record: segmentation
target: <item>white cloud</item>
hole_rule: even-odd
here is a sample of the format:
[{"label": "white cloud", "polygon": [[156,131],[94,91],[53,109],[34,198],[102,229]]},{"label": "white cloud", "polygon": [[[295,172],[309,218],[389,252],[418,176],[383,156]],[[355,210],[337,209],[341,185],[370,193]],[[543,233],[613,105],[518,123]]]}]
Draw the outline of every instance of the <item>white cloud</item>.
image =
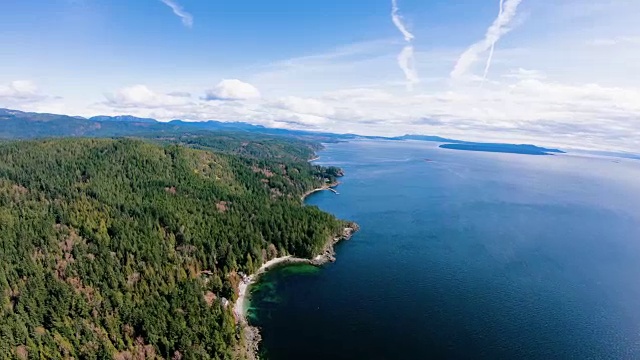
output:
[{"label": "white cloud", "polygon": [[540,71],[528,69],[518,68],[519,69],[512,70],[502,76],[505,78],[520,79],[542,79],[546,78],[546,75]]},{"label": "white cloud", "polygon": [[191,93],[183,91],[173,91],[166,94],[168,95],[178,97],[182,97],[189,98],[191,97]]},{"label": "white cloud", "polygon": [[191,28],[193,25],[193,19],[192,15],[184,10],[181,5],[172,0],[159,0],[161,1],[166,5],[170,7],[176,16],[178,16],[181,20],[184,26]]},{"label": "white cloud", "polygon": [[[213,67],[224,68],[208,61],[206,68],[195,65],[188,73],[147,72],[133,75],[133,82],[143,84],[114,91],[122,79],[101,81],[94,79],[80,88],[64,87],[65,102],[69,101],[74,114],[88,115],[128,113],[168,120],[172,119],[242,121],[269,126],[381,135],[412,133],[434,134],[464,139],[536,143],[542,145],[585,147],[638,151],[640,147],[640,62],[640,49],[635,42],[640,32],[636,14],[640,13],[640,3],[636,0],[541,0],[522,2],[517,13],[528,16],[521,29],[501,38],[514,24],[518,17],[505,21],[506,9],[481,41],[468,50],[466,36],[478,26],[477,18],[461,21],[456,26],[441,28],[429,23],[429,31],[415,28],[416,37],[410,45],[400,38],[370,39],[361,43],[343,45],[317,53],[302,53],[295,57],[266,64],[254,63],[265,54],[250,51],[244,59],[238,58],[233,70],[246,82],[226,79],[207,92],[211,80],[207,75],[225,78],[223,74],[211,73]],[[0,106],[16,103],[18,98],[33,99],[27,110],[58,111],[51,97],[41,101],[37,89],[19,83],[0,87]],[[422,75],[412,92],[405,91],[406,83],[398,71],[398,50],[407,45],[415,46],[415,72]],[[501,41],[496,50],[490,77],[482,87],[468,81],[450,81],[451,70],[459,59],[462,78],[482,79],[482,69],[476,61],[484,55],[498,37]],[[457,10],[456,5],[444,1],[439,8],[449,12]],[[102,102],[89,109],[86,104],[99,102],[102,91],[111,91]],[[466,50],[473,56],[459,57]],[[301,52],[309,50],[299,43]],[[154,89],[150,84],[165,84]],[[48,85],[55,78],[47,78]]]},{"label": "white cloud", "polygon": [[[363,71],[363,76],[384,65],[373,61],[371,69],[363,65],[361,51],[367,54],[372,48],[354,46],[354,52],[337,56],[326,54],[295,59],[287,62],[277,73],[269,69],[268,82],[278,84],[278,88],[271,88],[259,99],[256,87],[237,81],[223,81],[210,93],[208,98],[253,99],[249,101],[212,101],[168,96],[144,87],[135,87],[119,92],[120,98],[109,106],[127,104],[127,111],[140,116],[151,116],[166,120],[176,118],[191,120],[211,119],[247,122],[269,126],[381,135],[400,135],[406,133],[434,134],[472,140],[482,140],[535,143],[545,145],[629,150],[640,149],[640,88],[632,86],[616,86],[576,80],[560,80],[542,70],[511,66],[512,59],[520,59],[521,52],[502,52],[495,71],[497,76],[482,88],[468,82],[452,83],[445,77],[421,84],[413,93],[405,92],[401,83],[389,83],[382,80],[364,86],[348,87],[350,81],[327,84],[327,90],[304,92],[317,81],[313,74],[331,75],[332,79],[342,79],[353,73],[353,68]],[[440,59],[441,65],[431,63],[444,69],[455,57],[453,51],[425,54],[425,58]],[[377,56],[378,60],[393,62],[393,50],[381,45],[372,49],[387,49],[389,56]],[[300,87],[302,96],[278,95],[281,91]],[[182,88],[194,93],[202,90]],[[252,91],[237,91],[240,87]]]},{"label": "white cloud", "polygon": [[346,89],[330,92],[324,95],[324,98],[333,101],[342,101],[350,103],[371,102],[385,102],[393,98],[393,95],[389,92],[378,89],[362,88],[354,88],[352,89]]},{"label": "white cloud", "polygon": [[126,87],[105,95],[109,106],[121,108],[133,108],[137,107],[144,108],[154,108],[171,107],[187,105],[189,103],[189,99],[182,96],[176,96],[154,92],[145,85],[133,85],[135,86]]},{"label": "white cloud", "polygon": [[325,122],[336,114],[336,110],[331,106],[320,100],[316,99],[302,98],[294,96],[288,96],[266,104],[267,107],[283,110],[290,115],[294,115],[300,118],[303,118],[302,123],[309,123],[316,124]]},{"label": "white cloud", "polygon": [[224,79],[213,89],[206,91],[205,98],[207,100],[246,100],[259,99],[261,96],[260,91],[254,86],[248,83],[235,79]]},{"label": "white cloud", "polygon": [[397,0],[392,0],[392,11],[391,13],[392,21],[396,27],[402,34],[407,44],[400,52],[397,58],[398,65],[403,72],[407,81],[407,88],[409,91],[413,90],[413,86],[419,82],[419,78],[417,72],[415,64],[414,50],[412,42],[415,38],[413,34],[408,31],[400,15]]},{"label": "white cloud", "polygon": [[9,87],[16,93],[32,94],[36,93],[38,89],[37,87],[33,82],[24,80],[18,80],[10,83]]},{"label": "white cloud", "polygon": [[412,91],[414,85],[420,82],[415,66],[414,48],[410,45],[406,45],[398,56],[398,63],[404,74],[407,81],[407,88]]},{"label": "white cloud", "polygon": [[310,115],[321,117],[331,117],[336,114],[334,108],[319,100],[310,98],[302,98],[293,96],[289,96],[280,99],[270,104],[272,107],[291,111],[291,112],[299,114]]},{"label": "white cloud", "polygon": [[41,100],[46,97],[40,93],[38,87],[32,81],[24,80],[15,80],[3,86],[0,86],[0,99],[3,99],[13,101],[22,101],[26,102],[35,101]]},{"label": "white cloud", "polygon": [[367,88],[347,89],[324,93],[315,97],[290,96],[273,99],[258,99],[252,102],[195,100],[186,102],[183,98],[171,98],[142,86],[135,86],[118,91],[106,105],[116,109],[124,107],[139,116],[151,116],[166,120],[176,118],[191,120],[215,119],[233,121],[242,121],[270,126],[383,135],[400,135],[406,133],[435,134],[473,140],[525,141],[547,145],[618,149],[640,147],[640,88],[607,87],[595,84],[567,84],[551,80],[539,71],[517,69],[488,84],[482,89],[472,85],[457,85],[437,91],[422,92],[410,94]]}]

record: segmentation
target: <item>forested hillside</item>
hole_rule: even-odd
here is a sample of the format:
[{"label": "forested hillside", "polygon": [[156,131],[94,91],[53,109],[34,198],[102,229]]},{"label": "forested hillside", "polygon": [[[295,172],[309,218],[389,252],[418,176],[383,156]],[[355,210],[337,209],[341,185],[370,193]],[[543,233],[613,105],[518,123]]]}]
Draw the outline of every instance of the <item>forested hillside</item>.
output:
[{"label": "forested hillside", "polygon": [[171,136],[160,133],[151,133],[144,136],[163,144],[179,144],[201,149],[216,151],[256,159],[276,159],[282,161],[307,161],[322,147],[319,143],[297,139],[293,137],[274,136],[261,134],[252,134],[239,132],[219,131],[215,132],[207,131],[176,133]]},{"label": "forested hillside", "polygon": [[[235,357],[242,340],[231,309],[223,299],[234,300],[239,271],[251,273],[264,261],[281,254],[309,257],[321,251],[328,240],[343,230],[344,223],[314,207],[301,205],[300,197],[304,192],[333,180],[336,170],[311,165],[302,159],[309,145],[261,144],[264,153],[244,156],[195,149],[172,144],[158,145],[136,140],[61,139],[55,140],[4,143],[0,145],[0,358],[27,358],[125,359],[157,357],[167,359],[230,359]],[[189,142],[205,148],[217,148],[212,139]]]}]

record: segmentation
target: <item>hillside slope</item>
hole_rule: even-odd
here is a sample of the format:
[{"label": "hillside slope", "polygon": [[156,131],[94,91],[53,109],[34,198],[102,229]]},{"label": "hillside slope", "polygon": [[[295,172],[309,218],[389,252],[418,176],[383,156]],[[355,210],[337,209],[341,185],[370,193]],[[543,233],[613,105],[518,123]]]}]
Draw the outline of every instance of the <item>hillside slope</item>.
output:
[{"label": "hillside slope", "polygon": [[193,149],[175,145],[160,146],[135,140],[62,139],[57,140],[4,143],[0,145],[0,358],[15,358],[27,354],[32,358],[105,358],[128,359],[138,356],[191,359],[233,359],[242,340],[231,309],[224,299],[234,300],[239,271],[251,273],[264,261],[283,253],[309,257],[321,251],[328,240],[341,231],[344,223],[314,207],[304,206],[299,201],[301,193],[334,179],[326,170],[303,161],[256,159]]}]

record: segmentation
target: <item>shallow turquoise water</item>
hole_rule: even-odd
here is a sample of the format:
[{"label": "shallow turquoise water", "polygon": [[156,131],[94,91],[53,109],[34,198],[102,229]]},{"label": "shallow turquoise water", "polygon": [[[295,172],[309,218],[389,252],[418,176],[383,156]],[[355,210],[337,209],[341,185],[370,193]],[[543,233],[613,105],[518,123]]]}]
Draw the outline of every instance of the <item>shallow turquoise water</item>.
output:
[{"label": "shallow turquoise water", "polygon": [[307,202],[343,218],[357,221],[362,229],[353,239],[338,246],[338,261],[319,269],[299,265],[277,269],[265,275],[252,290],[250,321],[262,328],[263,350],[269,359],[411,359],[436,358],[531,359],[617,359],[640,358],[640,162],[564,155],[540,156],[468,152],[439,149],[436,144],[416,142],[353,142],[329,145],[321,154],[320,164],[343,166],[347,174],[338,190],[340,195],[324,192],[312,195]]}]

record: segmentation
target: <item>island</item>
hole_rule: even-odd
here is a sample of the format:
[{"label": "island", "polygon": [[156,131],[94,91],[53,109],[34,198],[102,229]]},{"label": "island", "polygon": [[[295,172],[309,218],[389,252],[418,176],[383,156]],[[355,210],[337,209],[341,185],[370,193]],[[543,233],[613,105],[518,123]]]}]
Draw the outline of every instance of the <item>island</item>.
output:
[{"label": "island", "polygon": [[530,155],[551,155],[560,153],[564,153],[564,151],[557,149],[553,149],[535,146],[536,145],[522,144],[485,143],[473,143],[466,142],[462,143],[449,143],[440,145],[439,147],[445,149],[472,151],[483,152],[506,153]]}]

